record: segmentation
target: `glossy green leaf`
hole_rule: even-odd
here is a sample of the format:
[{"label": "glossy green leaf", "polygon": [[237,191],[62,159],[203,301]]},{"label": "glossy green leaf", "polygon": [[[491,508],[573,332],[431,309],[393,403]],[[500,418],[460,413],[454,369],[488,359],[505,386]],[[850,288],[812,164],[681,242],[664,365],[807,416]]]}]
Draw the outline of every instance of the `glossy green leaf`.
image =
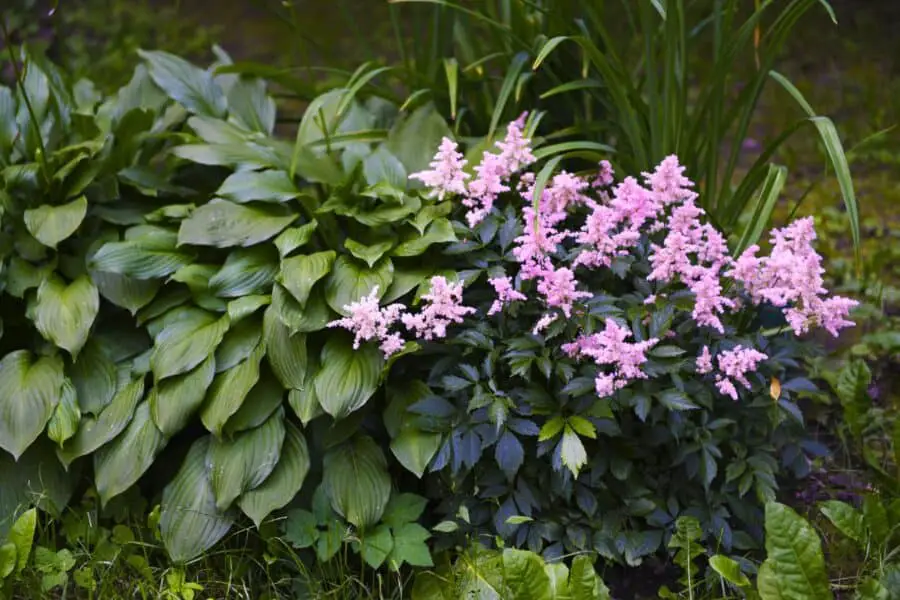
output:
[{"label": "glossy green leaf", "polygon": [[284,287],[277,283],[273,286],[272,301],[272,306],[281,321],[294,333],[306,333],[323,330],[334,317],[334,313],[330,309],[325,300],[323,291],[321,286],[316,286],[310,294],[305,308],[302,308]]},{"label": "glossy green leaf", "polygon": [[95,484],[103,506],[107,504],[109,500],[128,490],[147,470],[168,440],[156,426],[151,416],[151,408],[149,402],[143,402],[137,408],[132,419],[123,433],[94,454]]},{"label": "glossy green leaf", "polygon": [[390,241],[381,242],[370,245],[365,245],[348,238],[344,242],[345,248],[355,257],[365,262],[371,268],[377,263],[379,259],[393,247],[394,243]]},{"label": "glossy green leaf", "polygon": [[15,573],[21,573],[27,565],[33,546],[36,529],[37,517],[37,509],[31,508],[20,515],[13,524],[7,537],[8,541],[14,545],[16,550]]},{"label": "glossy green leaf", "polygon": [[246,360],[216,376],[210,389],[200,414],[204,426],[216,436],[220,437],[227,422],[240,408],[250,391],[256,384],[259,379],[260,362],[265,349],[260,345]]},{"label": "glossy green leaf", "polygon": [[318,226],[318,222],[314,220],[299,227],[285,229],[275,238],[274,243],[278,250],[281,257],[285,257],[292,253],[296,249],[305,245],[310,241]]},{"label": "glossy green leaf", "polygon": [[332,508],[350,523],[361,528],[378,523],[390,498],[391,484],[384,455],[372,439],[366,436],[358,436],[331,449],[325,454],[323,469],[323,484]]},{"label": "glossy green leaf", "polygon": [[726,556],[717,554],[709,558],[710,567],[724,579],[730,583],[739,587],[750,587],[750,581],[742,571],[738,562]]},{"label": "glossy green leaf", "polygon": [[281,265],[281,270],[277,280],[284,288],[288,290],[301,307],[305,307],[313,286],[330,272],[334,263],[336,254],[333,250],[329,250],[309,255],[300,255],[283,259]]},{"label": "glossy green leaf", "polygon": [[76,433],[81,417],[81,412],[78,402],[76,389],[70,378],[65,378],[60,391],[59,401],[47,425],[47,434],[49,438],[61,446]]},{"label": "glossy green leaf", "polygon": [[426,432],[412,428],[408,428],[401,431],[396,437],[391,440],[390,447],[395,457],[406,469],[421,478],[428,466],[440,447],[442,435],[438,433]]},{"label": "glossy green leaf", "polygon": [[57,206],[43,205],[33,209],[25,210],[23,217],[25,225],[31,235],[44,245],[55,249],[59,243],[73,235],[85,218],[87,210],[87,199],[82,196],[71,202]]},{"label": "glossy green leaf", "polygon": [[7,578],[12,574],[16,567],[17,562],[16,545],[10,542],[0,544],[0,581]]},{"label": "glossy green leaf", "polygon": [[582,554],[573,558],[568,580],[568,592],[572,600],[612,600],[609,590],[595,570],[591,557]]},{"label": "glossy green leaf", "polygon": [[510,593],[510,597],[517,598],[527,598],[535,600],[550,600],[552,596],[549,579],[544,569],[543,561],[539,555],[528,551],[508,548],[503,550],[503,563],[504,581]]},{"label": "glossy green leaf", "polygon": [[291,407],[304,426],[317,417],[325,414],[319,402],[315,392],[315,386],[308,384],[301,389],[291,389],[288,394],[288,402]]},{"label": "glossy green leaf", "polygon": [[263,334],[267,350],[267,359],[275,375],[283,386],[287,389],[300,389],[305,385],[308,360],[306,341],[306,336],[302,334],[291,335],[290,330],[279,318],[271,306],[265,313],[263,320]]},{"label": "glossy green leaf", "polygon": [[848,537],[859,543],[865,543],[866,535],[866,530],[862,514],[853,507],[847,503],[835,500],[823,502],[820,508],[823,515],[842,533]]},{"label": "glossy green leaf", "polygon": [[181,223],[178,235],[178,243],[218,247],[251,246],[267,240],[277,235],[296,219],[296,215],[272,207],[243,205],[216,198],[195,210],[190,217]]},{"label": "glossy green leaf", "polygon": [[432,156],[432,152],[423,152],[423,148],[437,148],[440,144],[443,137],[453,137],[449,127],[446,122],[432,104],[427,104],[417,109],[404,119],[398,121],[392,128],[386,142],[386,148],[404,164],[407,173],[414,173],[428,169]]},{"label": "glossy green leaf", "polygon": [[69,374],[75,387],[78,405],[83,413],[98,414],[103,408],[109,404],[117,390],[116,367],[97,340],[89,340],[82,349],[78,360],[69,369]]},{"label": "glossy green leaf", "polygon": [[210,72],[198,68],[179,57],[162,51],[150,51],[138,50],[140,57],[148,63],[150,75],[154,82],[171,97],[195,114],[220,118],[225,116],[227,102],[224,94]]},{"label": "glossy green leaf", "polygon": [[222,267],[209,281],[209,290],[221,298],[238,298],[246,295],[267,292],[278,271],[277,255],[270,246],[259,246],[251,248],[239,248],[230,252]]},{"label": "glossy green leaf", "polygon": [[129,276],[139,280],[156,279],[170,275],[179,269],[193,263],[195,256],[191,253],[179,250],[155,247],[140,240],[106,243],[93,255],[88,266],[93,271],[104,271]]},{"label": "glossy green leaf", "polygon": [[161,506],[160,529],[164,545],[171,559],[177,563],[188,561],[200,555],[218,542],[229,530],[233,522],[232,515],[217,510],[215,497],[209,479],[206,463],[210,442],[210,437],[204,437],[193,444],[176,476],[164,489]]},{"label": "glossy green leaf", "polygon": [[377,149],[366,156],[363,160],[363,172],[366,182],[370,185],[383,182],[397,189],[404,190],[407,185],[407,174],[403,165],[397,157],[393,154],[382,143]]},{"label": "glossy green leaf", "polygon": [[207,460],[210,466],[210,480],[216,500],[216,506],[219,511],[224,511],[244,492],[258,487],[271,475],[279,459],[285,436],[284,411],[276,411],[262,426],[239,433],[231,440],[223,440],[215,438],[211,441]]},{"label": "glossy green leaf", "polygon": [[316,395],[323,409],[335,419],[343,418],[362,407],[376,391],[384,362],[383,356],[379,349],[372,344],[365,344],[354,350],[349,340],[344,336],[330,336],[322,350],[320,362],[322,366],[315,376],[313,383]]},{"label": "glossy green leaf", "polygon": [[371,293],[378,287],[376,297],[381,298],[385,294],[391,283],[393,276],[393,263],[387,258],[380,260],[373,269],[362,266],[349,257],[341,256],[335,262],[331,272],[326,280],[325,291],[325,298],[329,306],[335,311],[346,316],[349,312],[346,307]]},{"label": "glossy green leaf", "polygon": [[258,318],[240,320],[236,325],[232,325],[215,352],[215,371],[219,373],[231,368],[251,356],[262,338],[261,324]]},{"label": "glossy green leaf", "polygon": [[265,171],[239,171],[232,174],[225,180],[217,191],[216,195],[238,203],[257,201],[276,203],[283,203],[298,196],[300,192],[291,180],[286,172],[278,170],[267,170]]},{"label": "glossy green leaf", "polygon": [[187,426],[191,417],[201,406],[215,375],[216,362],[213,357],[209,357],[189,372],[160,381],[151,391],[149,395],[150,412],[155,425],[165,436],[170,437],[179,432]]},{"label": "glossy green leaf", "polygon": [[222,341],[230,325],[228,317],[217,317],[208,313],[199,312],[188,315],[167,326],[157,337],[151,357],[151,365],[155,378],[159,380],[188,372],[210,356]]},{"label": "glossy green leaf", "polygon": [[66,349],[75,360],[86,342],[91,328],[99,310],[99,292],[88,277],[83,275],[67,286],[59,277],[50,277],[43,282],[38,289],[34,306],[34,323],[40,334],[58,347]]},{"label": "glossy green leaf", "polygon": [[59,357],[43,357],[35,360],[27,350],[19,350],[7,354],[0,362],[0,447],[8,452],[17,460],[38,437],[50,419],[60,399],[61,391],[64,381],[63,364]]},{"label": "glossy green leaf", "polygon": [[117,306],[124,308],[134,315],[153,300],[161,286],[161,282],[154,280],[140,280],[116,273],[101,271],[93,271],[90,278],[96,286],[101,296]]},{"label": "glossy green leaf", "polygon": [[247,128],[262,133],[271,134],[275,128],[276,108],[274,99],[267,95],[265,82],[261,79],[240,77],[228,91],[227,98],[230,116]]},{"label": "glossy green leaf", "polygon": [[812,526],[789,507],[775,502],[769,502],[766,506],[766,516],[765,521],[767,558],[759,572],[758,584],[761,600],[827,600],[833,597],[830,588],[819,538]]},{"label": "glossy green leaf", "polygon": [[244,493],[238,500],[238,504],[243,512],[259,527],[264,519],[274,511],[282,508],[290,502],[300,490],[310,467],[310,458],[307,444],[300,430],[287,421],[284,440],[277,466],[263,483],[255,488]]},{"label": "glossy green leaf", "polygon": [[425,234],[421,236],[405,242],[399,245],[392,251],[392,255],[400,257],[408,257],[417,256],[423,253],[431,246],[435,244],[458,241],[449,220],[445,218],[437,218],[429,225]]},{"label": "glossy green leaf", "polygon": [[232,437],[235,433],[259,427],[282,405],[286,395],[284,389],[275,377],[266,369],[261,369],[260,378],[250,391],[239,409],[226,423],[225,430],[227,436]]}]

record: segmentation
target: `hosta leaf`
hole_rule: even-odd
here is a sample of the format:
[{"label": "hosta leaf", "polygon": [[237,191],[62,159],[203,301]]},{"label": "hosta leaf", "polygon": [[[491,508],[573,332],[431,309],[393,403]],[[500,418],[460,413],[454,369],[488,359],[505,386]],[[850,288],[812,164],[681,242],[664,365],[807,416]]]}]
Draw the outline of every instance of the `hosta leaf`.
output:
[{"label": "hosta leaf", "polygon": [[277,280],[289,292],[302,308],[304,308],[314,285],[330,272],[336,256],[334,251],[330,250],[309,255],[296,256],[282,260],[281,271]]},{"label": "hosta leaf", "polygon": [[228,255],[222,267],[209,281],[209,290],[219,296],[225,298],[236,298],[268,290],[278,271],[278,256],[270,246],[260,246],[246,249],[235,249]]},{"label": "hosta leaf", "polygon": [[91,275],[91,279],[97,287],[101,296],[117,306],[124,308],[134,315],[153,300],[161,286],[161,282],[154,280],[140,280],[116,273],[101,271],[93,271]]},{"label": "hosta leaf", "polygon": [[150,404],[144,401],[137,408],[131,421],[123,433],[107,445],[99,449],[94,455],[95,485],[103,505],[108,504],[109,500],[129,489],[148,469],[161,449],[165,446],[167,439],[155,425],[150,413]]},{"label": "hosta leaf", "polygon": [[446,218],[439,218],[432,222],[424,235],[405,242],[396,247],[392,252],[392,256],[405,257],[409,257],[421,255],[433,244],[452,242],[458,241],[450,221]]},{"label": "hosta leaf", "polygon": [[240,203],[255,201],[282,203],[298,196],[300,193],[285,171],[275,170],[265,171],[238,171],[228,177],[217,191],[215,195]]},{"label": "hosta leaf", "polygon": [[406,428],[400,432],[398,436],[392,439],[390,445],[392,452],[399,462],[408,470],[421,478],[428,466],[440,447],[443,436],[439,433],[424,432],[413,428]]},{"label": "hosta leaf", "polygon": [[323,330],[333,318],[333,314],[326,303],[321,286],[316,286],[310,294],[305,308],[301,307],[289,292],[282,286],[276,283],[273,287],[272,300],[272,306],[281,321],[294,333],[305,333]]},{"label": "hosta leaf", "polygon": [[216,361],[212,356],[189,372],[160,381],[149,394],[149,403],[152,419],[159,430],[166,436],[171,437],[186,427],[191,417],[201,406],[215,375]]},{"label": "hosta leaf", "polygon": [[393,247],[394,241],[385,241],[369,245],[365,245],[348,238],[347,238],[344,243],[346,249],[355,257],[365,262],[371,268],[383,257],[385,253]]},{"label": "hosta leaf", "polygon": [[261,327],[258,319],[246,319],[232,326],[216,350],[215,355],[216,372],[219,373],[231,368],[249,357],[258,346],[262,335]]},{"label": "hosta leaf", "polygon": [[34,209],[25,210],[23,217],[25,225],[31,235],[44,245],[54,249],[62,241],[73,235],[83,221],[87,211],[87,199],[82,196],[69,203],[57,206],[42,205]]},{"label": "hosta leaf", "polygon": [[188,244],[219,247],[251,246],[272,238],[293,222],[297,216],[281,210],[276,210],[277,207],[243,205],[216,198],[195,210],[190,217],[182,222],[179,230],[178,239],[179,244]]},{"label": "hosta leaf", "polygon": [[92,453],[119,435],[129,423],[137,405],[144,393],[144,382],[141,377],[123,386],[115,395],[109,405],[102,410],[96,419],[83,418],[75,435],[58,450],[57,454],[61,462],[67,467],[77,458]]},{"label": "hosta leaf", "polygon": [[373,440],[366,436],[359,436],[330,450],[325,454],[323,469],[323,484],[332,508],[350,523],[361,528],[378,523],[390,497],[391,483],[387,470],[387,463],[381,450]]},{"label": "hosta leaf", "polygon": [[267,359],[275,375],[283,386],[288,389],[299,389],[303,387],[306,377],[308,360],[306,342],[306,336],[302,334],[291,335],[289,328],[279,319],[274,309],[271,307],[266,310],[263,320],[263,333],[267,351]]},{"label": "hosta leaf", "polygon": [[17,460],[38,437],[50,419],[59,401],[64,380],[63,363],[58,357],[43,357],[35,360],[27,350],[19,350],[7,354],[0,362],[0,447],[8,452]]},{"label": "hosta leaf", "polygon": [[103,271],[125,275],[141,280],[162,278],[172,274],[179,269],[194,262],[195,256],[191,253],[176,249],[155,247],[140,240],[131,240],[120,242],[112,242],[104,244],[93,256],[89,262],[89,268],[93,271]]},{"label": "hosta leaf", "polygon": [[265,82],[260,79],[250,79],[243,77],[237,79],[228,92],[229,115],[249,129],[270,135],[274,130],[276,115],[275,101],[267,95]]},{"label": "hosta leaf", "polygon": [[288,402],[291,407],[304,426],[317,417],[325,414],[315,394],[315,389],[313,385],[306,385],[301,389],[293,389],[288,392]]},{"label": "hosta leaf", "polygon": [[278,250],[281,257],[287,256],[296,249],[307,244],[316,230],[318,225],[317,221],[314,220],[299,227],[286,229],[275,238],[274,243]]},{"label": "hosta leaf", "polygon": [[164,545],[172,560],[178,563],[193,559],[212,547],[227,533],[233,522],[232,515],[217,510],[215,498],[209,479],[206,461],[210,443],[210,437],[204,437],[194,443],[175,477],[164,489],[161,506],[160,529]]},{"label": "hosta leaf", "polygon": [[190,111],[199,115],[221,118],[225,116],[227,105],[226,98],[210,72],[200,69],[181,58],[165,52],[138,50],[140,57],[147,61],[150,75],[154,82],[170,96]]},{"label": "hosta leaf", "polygon": [[290,502],[300,490],[310,467],[310,459],[306,441],[298,428],[287,421],[285,435],[279,461],[272,473],[261,485],[244,493],[237,502],[241,509],[258,527],[271,512],[282,508]]},{"label": "hosta leaf", "polygon": [[819,538],[812,526],[789,507],[775,502],[769,502],[766,506],[765,526],[767,559],[760,570],[758,583],[760,595],[763,600],[826,600],[833,597],[830,588]]},{"label": "hosta leaf", "polygon": [[57,346],[67,350],[75,359],[86,342],[92,325],[99,311],[99,297],[98,290],[87,276],[83,275],[67,286],[60,278],[54,276],[45,280],[38,289],[34,309],[34,318],[35,326],[42,335]]},{"label": "hosta leaf", "polygon": [[281,406],[285,397],[285,390],[267,369],[262,369],[259,380],[250,391],[240,408],[226,423],[225,432],[230,438],[235,433],[259,427]]},{"label": "hosta leaf", "polygon": [[[271,296],[267,295],[252,295],[239,298],[229,302],[226,307],[226,312],[232,323],[242,322],[248,317],[254,314],[262,308],[271,304]],[[259,324],[258,320],[252,320],[254,325],[259,329]]]},{"label": "hosta leaf", "polygon": [[335,335],[329,338],[321,353],[321,367],[314,379],[315,392],[323,409],[335,419],[343,418],[363,406],[376,391],[384,362],[383,356],[379,349],[371,344],[365,344],[354,350],[347,337]]},{"label": "hosta leaf", "polygon": [[385,258],[380,261],[372,268],[363,267],[349,257],[341,256],[335,262],[333,268],[326,281],[325,298],[329,306],[337,312],[345,316],[350,313],[345,307],[369,295],[377,286],[378,290],[376,295],[379,299],[386,294],[393,277],[393,265],[389,258]]},{"label": "hosta leaf", "polygon": [[39,438],[17,461],[5,452],[0,452],[0,481],[4,482],[0,490],[0,539],[5,538],[16,517],[21,514],[24,508],[33,505],[55,517],[61,517],[72,495],[74,478],[65,471],[55,456],[53,444],[45,438]]},{"label": "hosta leaf", "polygon": [[453,137],[452,133],[446,122],[432,104],[427,104],[415,110],[404,119],[398,120],[391,130],[385,147],[402,162],[407,173],[414,173],[428,169],[431,158],[428,152],[423,152],[422,148],[437,148],[440,144],[443,137]]},{"label": "hosta leaf", "polygon": [[269,477],[278,462],[285,436],[284,415],[283,411],[277,411],[260,427],[239,433],[231,440],[222,440],[214,438],[210,444],[208,458],[210,466],[210,480],[216,500],[216,506],[221,511],[227,509],[243,492],[256,488]]},{"label": "hosta leaf", "polygon": [[391,153],[384,145],[380,145],[377,149],[366,156],[363,160],[363,171],[367,184],[372,185],[381,182],[385,182],[398,189],[403,190],[407,185],[407,174],[403,165],[398,158]]},{"label": "hosta leaf", "polygon": [[65,378],[61,387],[59,401],[47,426],[47,434],[49,438],[61,446],[76,433],[81,417],[81,412],[78,404],[76,388],[69,378]]},{"label": "hosta leaf", "polygon": [[117,390],[116,368],[114,364],[97,341],[92,339],[87,342],[80,353],[79,358],[69,369],[69,373],[76,390],[77,403],[82,412],[97,415],[109,404]]},{"label": "hosta leaf", "polygon": [[259,379],[259,367],[264,348],[260,345],[246,360],[226,371],[216,376],[200,414],[204,426],[215,435],[220,437],[226,423],[240,408],[248,394]]},{"label": "hosta leaf", "polygon": [[40,266],[36,266],[15,255],[8,260],[4,274],[5,282],[4,293],[17,298],[23,298],[28,290],[36,288],[48,277],[54,273],[55,265],[51,262]]},{"label": "hosta leaf", "polygon": [[183,317],[169,325],[160,333],[156,340],[151,358],[151,365],[155,378],[159,380],[188,372],[210,356],[221,342],[230,325],[227,317],[218,318],[208,313],[198,312]]}]

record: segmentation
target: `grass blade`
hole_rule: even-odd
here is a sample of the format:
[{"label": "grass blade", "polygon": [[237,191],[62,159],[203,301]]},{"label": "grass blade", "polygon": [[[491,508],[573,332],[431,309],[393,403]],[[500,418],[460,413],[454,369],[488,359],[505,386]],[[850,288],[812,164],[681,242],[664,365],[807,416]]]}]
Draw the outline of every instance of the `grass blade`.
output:
[{"label": "grass blade", "polygon": [[759,193],[754,211],[734,251],[735,256],[739,255],[750,246],[757,243],[769,221],[778,198],[784,187],[788,172],[787,167],[770,164],[767,174]]}]

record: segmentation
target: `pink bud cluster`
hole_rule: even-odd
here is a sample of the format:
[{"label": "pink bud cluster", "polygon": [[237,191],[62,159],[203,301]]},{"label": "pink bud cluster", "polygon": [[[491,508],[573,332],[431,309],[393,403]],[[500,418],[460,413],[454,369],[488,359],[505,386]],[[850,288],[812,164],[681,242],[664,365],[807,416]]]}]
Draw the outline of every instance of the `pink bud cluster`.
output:
[{"label": "pink bud cluster", "polygon": [[[738,391],[733,381],[740,383],[745,389],[751,389],[751,384],[747,378],[748,374],[756,371],[759,363],[767,359],[767,355],[754,349],[738,345],[731,349],[723,351],[717,356],[719,371],[715,376],[715,384],[719,392],[730,397],[734,400],[738,400]],[[713,372],[713,358],[709,350],[708,346],[704,346],[696,361],[696,371],[701,374],[708,374]]]},{"label": "pink bud cluster", "polygon": [[390,329],[400,322],[418,338],[428,340],[445,337],[449,324],[462,322],[465,315],[474,312],[474,308],[462,306],[462,283],[449,283],[443,276],[436,276],[430,279],[431,291],[421,297],[426,304],[419,314],[408,313],[404,305],[396,303],[380,308],[378,295],[379,287],[375,286],[369,294],[343,307],[349,316],[328,323],[328,327],[341,327],[354,333],[354,349],[358,349],[361,342],[377,340],[386,359],[404,348],[405,341],[400,333]]}]

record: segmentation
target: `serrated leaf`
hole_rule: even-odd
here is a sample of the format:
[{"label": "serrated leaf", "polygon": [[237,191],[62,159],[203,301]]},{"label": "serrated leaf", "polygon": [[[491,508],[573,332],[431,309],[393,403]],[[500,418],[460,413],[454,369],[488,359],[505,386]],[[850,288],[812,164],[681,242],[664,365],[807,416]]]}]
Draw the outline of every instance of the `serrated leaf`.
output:
[{"label": "serrated leaf", "polygon": [[253,201],[260,201],[276,203],[283,203],[298,196],[300,193],[285,171],[275,170],[268,170],[264,171],[239,171],[232,174],[225,180],[217,191],[216,195],[238,203],[243,203]]},{"label": "serrated leaf", "polygon": [[44,245],[55,249],[59,243],[68,238],[76,231],[83,221],[87,211],[87,198],[82,196],[73,201],[59,206],[42,205],[36,208],[24,211],[23,219],[26,227],[33,237]]},{"label": "serrated leaf", "polygon": [[412,493],[393,494],[386,507],[382,520],[386,524],[395,529],[399,528],[403,524],[417,521],[421,516],[428,501],[424,498]]},{"label": "serrated leaf", "polygon": [[19,350],[7,354],[0,362],[0,447],[8,452],[17,460],[38,437],[50,419],[59,401],[64,380],[63,363],[58,357],[43,357],[35,360],[27,350]]},{"label": "serrated leaf", "polygon": [[218,317],[201,311],[189,314],[170,324],[157,336],[151,357],[151,365],[155,378],[159,380],[188,372],[210,356],[222,341],[230,325],[228,317]]},{"label": "serrated leaf", "polygon": [[193,559],[212,547],[227,533],[233,522],[230,514],[221,512],[217,509],[215,497],[209,480],[206,459],[210,443],[210,436],[199,439],[193,444],[176,476],[164,489],[161,506],[160,529],[164,545],[172,560],[179,563]]},{"label": "serrated leaf", "polygon": [[389,500],[391,489],[391,482],[387,470],[387,463],[381,450],[369,436],[358,436],[331,449],[325,454],[323,466],[323,484],[332,508],[350,523],[361,528],[378,523]]},{"label": "serrated leaf", "polygon": [[296,219],[296,215],[277,209],[282,207],[254,206],[238,204],[222,199],[216,198],[195,210],[188,219],[182,221],[178,235],[178,243],[217,247],[221,248],[239,246],[245,247],[254,245],[270,239],[278,234]]},{"label": "serrated leaf", "polygon": [[160,381],[149,394],[149,403],[152,419],[160,431],[166,436],[170,437],[179,432],[187,426],[191,417],[201,406],[215,375],[216,364],[213,357],[209,357],[199,365],[189,372]]},{"label": "serrated leaf", "polygon": [[349,340],[344,336],[335,335],[330,337],[322,350],[320,362],[321,366],[313,381],[317,398],[322,407],[328,414],[337,419],[343,418],[362,407],[376,391],[384,363],[383,355],[377,348],[370,344],[363,345],[354,350]]},{"label": "serrated leaf", "polygon": [[289,292],[302,308],[305,306],[313,286],[330,272],[336,256],[334,250],[330,250],[309,255],[296,256],[282,260],[280,273],[277,280]]},{"label": "serrated leaf", "polygon": [[264,349],[260,346],[246,360],[226,371],[217,375],[214,380],[200,414],[204,426],[219,438],[227,422],[240,408],[250,391],[256,384],[259,379],[259,368]]},{"label": "serrated leaf", "polygon": [[833,598],[829,584],[819,538],[811,525],[790,508],[775,502],[769,502],[766,506],[765,526],[767,558],[760,569],[758,581],[759,590],[762,600],[827,600]]},{"label": "serrated leaf", "polygon": [[137,408],[131,421],[123,433],[106,446],[100,448],[94,455],[95,485],[103,505],[107,504],[109,500],[128,490],[147,470],[152,464],[157,455],[167,443],[167,439],[154,423],[150,413],[150,404],[144,401]]},{"label": "serrated leaf", "polygon": [[289,328],[279,318],[271,306],[264,314],[263,323],[263,334],[267,350],[267,359],[276,377],[286,389],[301,389],[305,384],[308,360],[306,342],[306,336],[302,334],[291,335]]},{"label": "serrated leaf", "polygon": [[54,276],[47,279],[39,286],[34,307],[34,321],[36,327],[43,337],[57,346],[67,350],[75,360],[87,340],[90,330],[99,311],[99,292],[87,276],[81,276],[68,286],[59,278]]},{"label": "serrated leaf", "polygon": [[372,268],[362,267],[352,259],[342,255],[335,262],[325,284],[325,298],[329,306],[335,311],[346,317],[350,312],[345,308],[352,303],[359,301],[363,296],[367,296],[377,287],[379,292],[375,295],[380,298],[387,292],[393,277],[393,263],[387,258],[382,259]]},{"label": "serrated leaf", "polygon": [[257,487],[244,493],[237,502],[241,509],[259,528],[266,516],[288,504],[300,490],[310,467],[310,459],[307,444],[300,430],[287,421],[285,436],[278,463],[269,477]]},{"label": "serrated leaf", "polygon": [[195,114],[220,118],[224,117],[227,107],[226,97],[210,72],[200,69],[181,58],[165,52],[138,50],[140,57],[148,63],[149,73],[154,82],[171,97]]},{"label": "serrated leaf", "polygon": [[381,524],[365,534],[361,541],[360,545],[361,555],[364,561],[371,567],[375,569],[379,568],[385,561],[392,550],[394,545],[392,536],[390,530],[387,525]]},{"label": "serrated leaf", "polygon": [[47,425],[47,434],[49,438],[61,446],[76,433],[81,416],[81,412],[78,404],[76,388],[69,378],[65,378],[60,391],[59,401]]}]

